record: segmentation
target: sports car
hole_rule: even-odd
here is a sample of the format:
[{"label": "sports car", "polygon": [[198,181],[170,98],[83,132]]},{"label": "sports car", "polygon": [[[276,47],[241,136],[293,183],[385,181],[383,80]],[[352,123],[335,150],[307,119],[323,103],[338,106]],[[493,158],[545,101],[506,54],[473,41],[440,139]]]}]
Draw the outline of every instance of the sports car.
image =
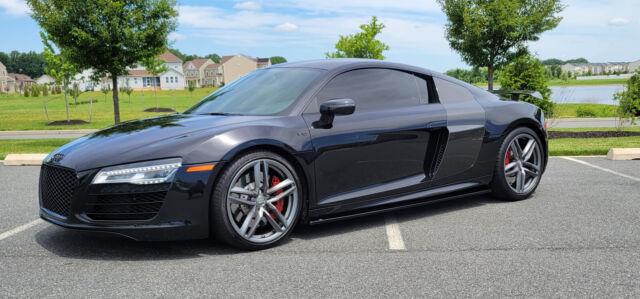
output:
[{"label": "sports car", "polygon": [[42,164],[39,186],[40,217],[65,228],[115,233],[138,240],[176,240],[214,237],[233,246],[250,250],[268,248],[287,238],[298,223],[314,224],[405,208],[413,208],[436,201],[490,193],[501,199],[513,201],[531,197],[538,185],[548,160],[547,138],[544,114],[538,107],[524,102],[507,100],[479,88],[430,70],[402,64],[372,60],[336,59],[281,64],[252,72],[212,93],[184,112],[122,123],[74,140],[51,153]]}]

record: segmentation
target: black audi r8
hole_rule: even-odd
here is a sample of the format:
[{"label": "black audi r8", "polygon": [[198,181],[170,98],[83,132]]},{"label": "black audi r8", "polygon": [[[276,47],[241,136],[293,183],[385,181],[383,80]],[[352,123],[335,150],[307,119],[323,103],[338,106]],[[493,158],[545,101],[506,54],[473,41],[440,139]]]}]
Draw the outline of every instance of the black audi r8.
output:
[{"label": "black audi r8", "polygon": [[61,227],[116,233],[138,240],[170,240],[215,237],[231,245],[247,249],[260,249],[274,245],[290,234],[297,223],[318,223],[420,205],[435,201],[491,192],[504,200],[520,200],[529,197],[537,187],[547,164],[548,153],[544,113],[532,104],[505,100],[479,88],[426,69],[400,64],[372,60],[338,59],[283,64],[255,71],[216,91],[183,113],[126,122],[77,139],[57,149],[45,159],[40,176],[40,217]]}]

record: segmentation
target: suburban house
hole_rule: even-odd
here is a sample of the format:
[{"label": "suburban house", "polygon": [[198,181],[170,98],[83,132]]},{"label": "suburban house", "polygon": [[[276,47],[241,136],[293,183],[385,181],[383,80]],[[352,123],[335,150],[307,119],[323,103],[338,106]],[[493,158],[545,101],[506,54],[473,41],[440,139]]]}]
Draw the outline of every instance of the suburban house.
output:
[{"label": "suburban house", "polygon": [[30,88],[35,81],[28,76],[28,75],[12,73],[8,73],[7,76],[15,80],[15,85],[17,89],[21,92],[23,92],[25,88]]},{"label": "suburban house", "polygon": [[270,58],[256,58],[257,65],[257,69],[260,69],[265,68],[271,66]]},{"label": "suburban house", "polygon": [[8,93],[9,91],[8,79],[9,79],[6,67],[0,61],[0,93]]},{"label": "suburban house", "polygon": [[197,59],[185,62],[182,66],[186,81],[193,81],[196,87],[211,86],[215,85],[215,75],[209,76],[210,72],[204,71],[211,65],[216,65],[213,60],[206,58],[202,59]]},{"label": "suburban house", "polygon": [[49,84],[54,84],[56,80],[50,76],[46,74],[43,75],[36,79],[36,83],[40,85]]},{"label": "suburban house", "polygon": [[619,62],[597,63],[568,63],[561,66],[562,72],[571,72],[576,75],[583,75],[591,72],[592,75],[603,75],[603,74],[619,72],[622,73],[629,72],[633,72],[639,68],[640,68],[640,60],[633,62]]},{"label": "suburban house", "polygon": [[638,70],[640,70],[640,60],[635,60],[637,61],[631,62],[628,65],[628,71],[630,72],[634,72]]},{"label": "suburban house", "polygon": [[224,81],[223,80],[222,65],[218,63],[208,65],[205,69],[205,81],[206,85],[216,86],[220,86],[222,85]]},{"label": "suburban house", "polygon": [[[157,75],[151,74],[140,64],[128,69],[128,75],[118,77],[118,87],[130,87],[135,90],[152,90],[158,87],[162,90],[184,89],[186,83],[182,67],[183,63],[177,56],[167,51],[158,57],[164,60],[168,70]],[[99,87],[96,87],[97,90],[104,86],[111,85],[111,80],[107,78],[102,78]],[[82,77],[87,78],[91,76],[91,70],[83,72],[83,76],[78,75],[78,78]],[[88,79],[83,80],[85,85],[92,84]]]},{"label": "suburban house", "polygon": [[253,71],[257,69],[257,63],[256,59],[240,54],[230,56],[223,56],[220,63],[222,70],[222,79],[221,84],[229,84],[240,77]]}]

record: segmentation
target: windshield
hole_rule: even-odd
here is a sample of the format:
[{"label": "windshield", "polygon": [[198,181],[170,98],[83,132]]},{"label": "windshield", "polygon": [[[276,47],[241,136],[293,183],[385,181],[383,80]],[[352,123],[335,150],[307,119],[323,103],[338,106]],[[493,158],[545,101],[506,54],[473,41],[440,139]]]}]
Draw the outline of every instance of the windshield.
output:
[{"label": "windshield", "polygon": [[262,70],[255,71],[236,80],[232,83],[218,90],[184,112],[188,114],[211,114],[234,115],[272,115],[280,113],[292,105],[313,80],[320,74],[320,70],[304,68],[270,68]]}]

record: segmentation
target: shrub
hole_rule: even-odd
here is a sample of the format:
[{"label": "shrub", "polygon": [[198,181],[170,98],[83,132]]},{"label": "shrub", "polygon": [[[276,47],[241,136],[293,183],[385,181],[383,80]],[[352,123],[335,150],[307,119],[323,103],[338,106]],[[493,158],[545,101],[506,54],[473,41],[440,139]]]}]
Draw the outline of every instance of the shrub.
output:
[{"label": "shrub", "polygon": [[38,97],[40,94],[40,87],[38,85],[34,84],[32,84],[30,94],[33,97]]},{"label": "shrub", "polygon": [[594,118],[592,117],[597,117],[597,112],[593,109],[589,107],[578,107],[576,111],[577,116],[580,117],[589,117]]},{"label": "shrub", "polygon": [[619,101],[618,112],[618,116],[622,119],[629,121],[631,124],[635,124],[636,117],[640,117],[640,70],[627,80],[627,86],[626,90],[621,92],[614,95],[614,100]]},{"label": "shrub", "polygon": [[23,93],[24,97],[29,97],[30,94],[29,93],[28,87],[27,89],[25,86]]},{"label": "shrub", "polygon": [[543,98],[542,100],[527,96],[521,97],[522,100],[533,104],[540,107],[549,118],[553,110],[553,104],[550,99],[551,91],[548,86],[547,79],[545,75],[545,67],[539,59],[527,54],[515,60],[504,68],[500,73],[500,84],[502,90],[523,90],[536,91],[540,92]]},{"label": "shrub", "polygon": [[47,86],[45,85],[43,85],[42,88],[42,92],[43,96],[48,96],[49,91]]}]

